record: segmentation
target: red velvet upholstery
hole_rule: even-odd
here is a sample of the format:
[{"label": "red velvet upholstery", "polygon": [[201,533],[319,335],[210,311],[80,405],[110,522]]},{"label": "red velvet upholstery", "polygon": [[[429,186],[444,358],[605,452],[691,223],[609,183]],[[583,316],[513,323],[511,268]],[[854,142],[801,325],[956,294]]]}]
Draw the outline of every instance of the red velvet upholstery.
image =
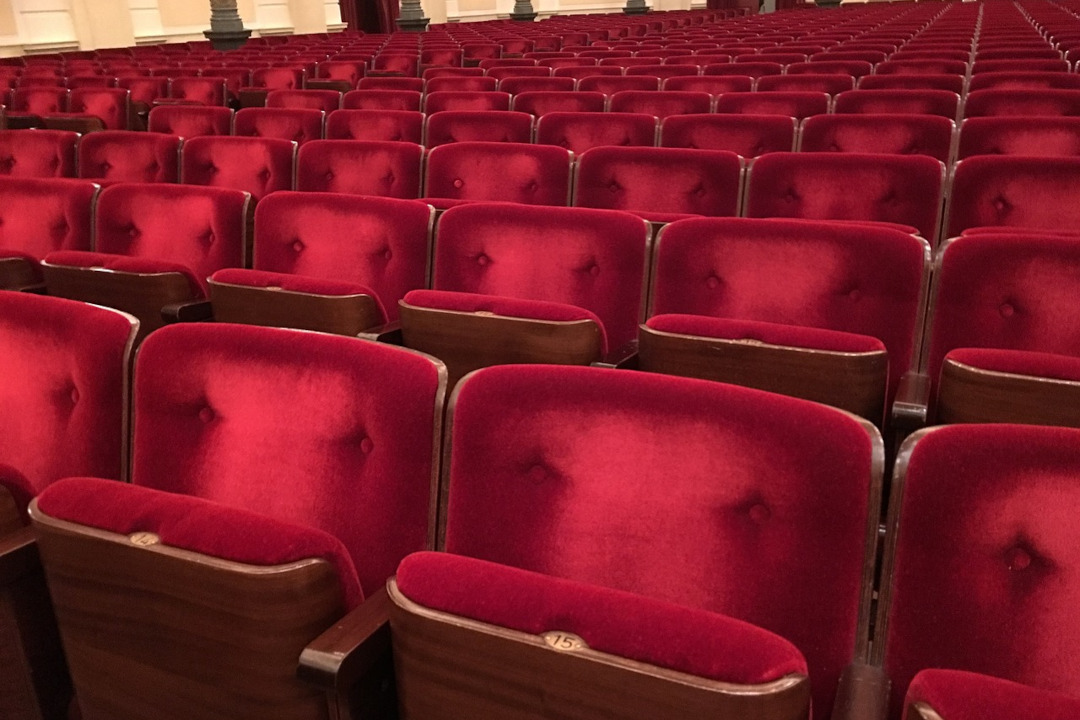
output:
[{"label": "red velvet upholstery", "polygon": [[572,633],[582,638],[592,650],[718,681],[746,684],[768,683],[790,674],[807,674],[806,661],[791,643],[773,634],[730,617],[614,589],[562,579],[458,555],[428,552],[411,555],[404,560],[395,575],[399,592],[424,607],[535,635],[554,630]]},{"label": "red velvet upholstery", "polygon": [[733,216],[738,213],[742,184],[742,160],[734,152],[678,148],[634,147],[597,147],[584,152],[578,160],[574,191],[574,206],[632,211],[651,221],[664,222],[686,215]]},{"label": "red velvet upholstery", "polygon": [[1069,63],[1060,56],[1056,58],[1042,59],[1015,58],[1003,59],[990,59],[982,60],[977,58],[971,68],[972,75],[988,72],[1011,71],[1036,71],[1068,73],[1071,69]]},{"label": "red velvet upholstery", "polygon": [[606,108],[606,96],[599,92],[567,91],[531,91],[520,93],[514,97],[512,108],[516,111],[529,113],[538,118],[551,112],[604,112]]},{"label": "red velvet upholstery", "polygon": [[862,353],[882,351],[886,349],[883,343],[876,337],[825,329],[750,320],[742,320],[687,314],[665,314],[652,316],[646,323],[649,328],[662,332],[722,339],[751,340],[769,344],[837,352]]},{"label": "red velvet upholstery", "polygon": [[328,113],[339,108],[341,103],[341,93],[335,90],[307,89],[291,89],[287,90],[275,90],[268,93],[266,100],[266,107],[275,108],[303,108],[316,109]]},{"label": "red velvet upholstery", "polygon": [[968,63],[964,60],[960,59],[940,58],[936,59],[928,58],[913,58],[882,62],[875,67],[875,73],[880,75],[933,74],[967,75],[968,71]]},{"label": "red velvet upholstery", "polygon": [[16,178],[50,178],[75,177],[76,163],[75,164],[76,148],[79,137],[78,133],[60,130],[0,130],[0,175]]},{"label": "red velvet upholstery", "polygon": [[441,91],[426,94],[424,101],[424,111],[429,115],[437,112],[450,110],[463,111],[505,111],[510,109],[511,97],[508,93],[488,91]]},{"label": "red velvet upholstery", "polygon": [[[960,348],[990,348],[1031,351],[1080,358],[1080,335],[1073,331],[1080,319],[1073,299],[1079,290],[1077,279],[1080,275],[1080,238],[1064,236],[980,234],[951,241],[942,256],[931,324],[926,371],[934,383],[938,379],[944,356]],[[1048,363],[1044,360],[1034,365],[1029,353],[1025,353],[1016,369],[1028,368],[1023,374],[1032,374],[1035,369],[1050,370],[1069,360],[1061,358]],[[972,362],[989,360],[984,352],[968,358]]]},{"label": "red velvet upholstery", "polygon": [[179,161],[181,138],[174,135],[128,131],[101,131],[88,134],[80,140],[78,151],[79,177],[115,182],[175,183],[179,180]]},{"label": "red velvet upholstery", "polygon": [[293,189],[295,168],[296,144],[290,140],[260,137],[227,137],[203,136],[188,140],[184,143],[181,160],[181,180],[186,184],[235,189],[250,193],[256,202],[274,191]]},{"label": "red velvet upholstery", "polygon": [[1001,226],[1058,231],[1075,231],[1080,221],[1080,209],[1074,201],[1080,188],[1080,157],[992,156],[974,156],[959,162],[955,167],[948,212],[947,231],[951,237],[966,229],[981,226]]},{"label": "red velvet upholstery", "polygon": [[297,167],[297,189],[301,191],[329,192],[411,199],[419,198],[424,150],[421,145],[405,142],[386,142],[347,140],[324,140],[306,143],[298,152]]},{"label": "red velvet upholstery", "polygon": [[931,707],[945,720],[1009,720],[1013,718],[1039,718],[1043,720],[1068,720],[1080,716],[1080,698],[1073,695],[1049,692],[987,675],[954,670],[923,670],[917,674],[908,688],[904,704],[923,703]]},{"label": "red velvet upholstery", "polygon": [[1052,116],[999,116],[995,117],[976,117],[965,120],[961,131],[958,157],[961,159],[975,155],[999,154],[1003,155],[1054,156],[1080,156],[1080,117]]},{"label": "red velvet upholstery", "polygon": [[147,532],[157,535],[163,545],[233,562],[259,566],[283,565],[311,558],[324,559],[334,567],[341,586],[345,606],[351,610],[363,601],[363,593],[347,550],[338,539],[322,531],[273,519],[249,511],[205,500],[92,477],[71,477],[51,485],[38,497],[37,510],[52,518],[122,535]]},{"label": "red velvet upholstery", "polygon": [[428,78],[425,83],[425,92],[430,93],[444,91],[466,91],[470,92],[483,91],[493,91],[497,89],[498,82],[497,78],[482,76],[445,76]]},{"label": "red velvet upholstery", "polygon": [[66,179],[32,179],[0,178],[0,252],[8,256],[18,256],[39,260],[49,253],[58,250],[89,250],[91,245],[93,207],[99,187],[92,182]]},{"label": "red velvet upholstery", "polygon": [[835,98],[834,113],[853,113],[894,114],[899,113],[937,115],[956,120],[960,99],[959,95],[945,90],[891,89],[887,92],[859,89],[842,93]]},{"label": "red velvet upholstery", "polygon": [[704,92],[666,90],[662,91],[626,90],[612,95],[609,102],[609,111],[613,113],[638,113],[652,115],[660,119],[673,115],[708,113],[711,107],[712,96]]},{"label": "red velvet upholstery", "polygon": [[830,96],[823,92],[776,91],[772,92],[727,93],[717,97],[716,113],[731,113],[765,115],[785,115],[799,119],[829,112]]},{"label": "red velvet upholstery", "polygon": [[289,292],[333,297],[365,295],[373,298],[383,316],[382,323],[386,323],[385,314],[376,294],[371,289],[359,284],[341,280],[314,278],[313,277],[240,268],[228,268],[215,272],[209,279],[218,284],[278,290]]},{"label": "red velvet upholstery", "polygon": [[1003,72],[985,72],[971,78],[969,91],[992,88],[1007,89],[1080,89],[1080,76],[1071,73],[1049,72],[1001,71]]},{"label": "red velvet upholstery", "polygon": [[281,192],[268,197],[256,210],[254,264],[256,270],[302,276],[323,281],[338,281],[370,288],[385,310],[390,321],[397,320],[397,301],[409,291],[426,285],[432,211],[425,203],[391,198],[359,197],[339,194]]},{"label": "red velvet upholstery", "polygon": [[132,257],[110,253],[77,251],[58,251],[49,253],[43,260],[47,265],[80,268],[97,268],[126,273],[147,274],[176,273],[184,276],[188,281],[192,297],[205,297],[206,289],[204,281],[193,273],[187,266],[176,262],[149,257]]},{"label": "red velvet upholstery", "polygon": [[16,512],[25,522],[26,518],[27,508],[35,493],[33,486],[21,473],[12,466],[0,463],[0,490],[5,491],[13,500]]},{"label": "red velvet upholstery", "polygon": [[286,66],[256,68],[252,73],[252,88],[265,88],[271,90],[298,89],[302,87],[305,72],[302,68]]},{"label": "red velvet upholstery", "polygon": [[531,365],[491,367],[474,373],[458,386],[449,447],[449,502],[446,514],[446,551],[553,576],[613,588],[738,618],[774,632],[792,642],[808,658],[815,711],[828,718],[839,670],[855,656],[869,512],[873,440],[862,425],[843,413],[808,402],[724,384],[667,376],[592,368]]},{"label": "red velvet upholstery", "polygon": [[4,485],[16,489],[16,499],[39,491],[61,477],[89,473],[116,480],[122,477],[126,413],[127,368],[136,327],[131,317],[115,311],[78,302],[32,294],[0,291],[0,408],[0,459],[15,471]]},{"label": "red velvet upholstery", "polygon": [[233,112],[230,108],[215,106],[187,105],[161,105],[151,109],[148,122],[149,132],[164,133],[189,138],[210,135],[230,135]]},{"label": "red velvet upholstery", "polygon": [[939,116],[903,114],[832,114],[809,117],[802,124],[800,149],[804,152],[837,152],[884,153],[910,155],[927,155],[945,163],[949,162],[955,125],[952,120]]},{"label": "red velvet upholstery", "polygon": [[770,75],[782,75],[785,67],[779,63],[767,62],[757,62],[749,61],[727,64],[712,64],[705,66],[702,70],[702,75],[737,75],[758,78]]},{"label": "red velvet upholstery", "polygon": [[921,311],[927,247],[919,239],[890,228],[819,222],[741,219],[691,219],[670,224],[661,232],[654,260],[650,316],[679,313],[816,328],[879,338],[889,351],[890,398],[902,374],[911,369]]},{"label": "red velvet upholstery", "polygon": [[922,90],[931,89],[948,91],[959,95],[964,92],[965,75],[939,74],[929,74],[912,74],[874,75],[861,77],[858,82],[858,88],[867,90],[876,89],[899,90]]},{"label": "red velvet upholstery", "polygon": [[620,348],[635,338],[641,314],[642,279],[645,271],[645,252],[648,230],[646,223],[633,215],[602,210],[544,207],[496,203],[474,203],[451,208],[440,218],[435,249],[434,289],[569,304],[588,310],[599,317],[611,348]]},{"label": "red velvet upholstery", "polygon": [[422,144],[425,115],[417,110],[349,110],[337,110],[326,117],[326,139],[349,140],[406,142]]},{"label": "red velvet upholstery", "polygon": [[133,104],[146,106],[161,98],[166,97],[168,92],[168,77],[146,77],[136,76],[134,77],[123,77],[118,80],[119,87],[130,89],[130,100]]},{"label": "red velvet upholstery", "polygon": [[905,690],[915,673],[926,668],[948,668],[983,673],[1045,689],[1077,695],[1080,689],[1074,650],[1079,635],[1075,620],[1077,588],[1070,578],[1078,547],[1076,517],[1080,501],[1074,472],[1080,460],[1080,430],[1037,426],[959,424],[929,431],[912,449],[897,502],[900,514],[893,563],[886,581],[891,591],[884,615],[884,666],[893,686],[893,717],[898,719]]},{"label": "red velvet upholstery", "polygon": [[513,95],[528,91],[574,91],[577,82],[572,78],[566,77],[526,77],[514,75],[502,79],[499,83],[499,90]]},{"label": "red velvet upholstery", "polygon": [[344,80],[349,83],[351,88],[355,88],[360,79],[366,74],[367,62],[360,60],[331,60],[318,63],[317,76],[320,79]]},{"label": "red velvet upholstery", "polygon": [[246,212],[249,198],[246,193],[232,189],[158,184],[121,184],[110,185],[100,193],[95,216],[96,250],[100,252],[183,265],[200,281],[221,267],[243,267],[245,258]]},{"label": "red velvet upholstery", "polygon": [[428,153],[424,190],[424,198],[453,200],[514,202],[534,205],[568,205],[572,154],[566,149],[552,146],[520,143],[472,142],[457,142],[433,148]]},{"label": "red velvet upholstery", "polygon": [[855,78],[848,74],[816,73],[805,73],[792,75],[774,76],[768,76],[758,79],[757,91],[786,91],[809,92],[824,92],[832,96],[855,88]]},{"label": "red velvet upholstery", "polygon": [[663,90],[672,90],[702,92],[706,92],[712,95],[718,95],[727,92],[747,92],[753,89],[754,78],[748,76],[730,75],[728,76],[681,76],[665,79],[662,85]]},{"label": "red velvet upholstery", "polygon": [[235,114],[233,134],[239,136],[279,138],[292,141],[302,146],[305,142],[322,138],[324,114],[321,110],[306,108],[286,108],[253,107],[242,109]]},{"label": "red velvet upholstery", "polygon": [[1080,89],[1023,89],[993,88],[973,91],[968,96],[964,110],[965,117],[1004,116],[1073,116],[1080,115]]},{"label": "red velvet upholstery", "polygon": [[731,151],[747,158],[754,157],[769,152],[791,151],[794,147],[796,124],[795,118],[784,115],[756,115],[694,114],[668,117],[662,121],[659,144],[664,147],[694,148]]},{"label": "red velvet upholstery", "polygon": [[533,116],[527,113],[504,111],[444,111],[428,115],[426,123],[426,144],[429,148],[444,144],[462,141],[477,141],[527,143],[532,142]]},{"label": "red velvet upholstery", "polygon": [[399,348],[345,337],[267,327],[193,323],[168,326],[150,335],[140,348],[135,377],[133,483],[196,496],[327,531],[343,542],[356,566],[364,593],[373,593],[392,573],[403,556],[427,546],[432,467],[437,445],[442,386],[440,366],[430,359]]},{"label": "red velvet upholstery", "polygon": [[602,321],[589,310],[565,303],[540,301],[464,292],[433,290],[412,290],[403,299],[408,305],[430,309],[469,313],[484,313],[504,317],[521,318],[554,322],[567,322],[583,320],[592,320],[600,330],[602,352],[605,356],[609,350]]},{"label": "red velvet upholstery", "polygon": [[99,118],[102,122],[105,129],[120,130],[128,129],[129,113],[129,91],[125,89],[89,87],[82,87],[71,90],[69,98],[68,112],[89,115]]},{"label": "red velvet upholstery", "polygon": [[55,87],[25,87],[15,89],[11,95],[11,101],[8,108],[8,112],[25,113],[36,115],[44,115],[67,111],[68,89]]},{"label": "red velvet upholstery", "polygon": [[565,148],[577,154],[598,146],[654,146],[657,130],[657,117],[648,114],[626,113],[551,112],[538,119],[536,127],[536,143],[554,145]]},{"label": "red velvet upholstery", "polygon": [[[401,77],[387,76],[385,77],[366,77],[361,79],[357,86],[358,90],[375,90],[408,91],[414,92],[422,94],[424,86],[424,79],[417,77]],[[351,107],[348,105],[343,105],[343,107]]]},{"label": "red velvet upholstery", "polygon": [[689,64],[661,64],[628,66],[624,73],[627,76],[638,76],[657,77],[664,79],[672,77],[689,76],[695,77],[699,76],[699,69],[697,65]]},{"label": "red velvet upholstery", "polygon": [[[362,89],[345,93],[342,99],[341,109],[394,110],[401,110],[420,111],[422,98],[422,94],[419,90],[399,89]],[[421,85],[423,81],[417,78]]]},{"label": "red velvet upholstery", "polygon": [[746,217],[780,217],[839,220],[874,220],[915,226],[923,236],[934,243],[941,211],[944,168],[942,163],[929,157],[855,153],[771,153],[755,159],[750,169],[745,212]]},{"label": "red velvet upholstery", "polygon": [[220,78],[185,77],[173,77],[169,84],[169,97],[173,99],[184,100],[204,105],[217,106],[226,106],[227,93],[225,80]]}]

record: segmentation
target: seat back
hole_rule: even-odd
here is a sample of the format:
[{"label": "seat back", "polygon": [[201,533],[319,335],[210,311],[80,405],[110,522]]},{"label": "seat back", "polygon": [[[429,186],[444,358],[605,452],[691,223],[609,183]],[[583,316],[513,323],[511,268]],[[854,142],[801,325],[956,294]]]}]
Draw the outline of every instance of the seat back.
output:
[{"label": "seat back", "polygon": [[669,116],[675,115],[710,112],[712,97],[708,93],[702,92],[667,90],[659,91],[627,90],[613,94],[609,102],[609,111],[613,113],[627,112],[652,115],[661,120]]},{"label": "seat back", "polygon": [[429,114],[425,124],[426,146],[430,148],[449,143],[464,141],[475,141],[528,143],[532,142],[533,124],[533,116],[527,113],[513,112],[505,111],[445,111]]},{"label": "seat back", "polygon": [[996,117],[975,117],[966,119],[961,127],[958,155],[959,160],[976,155],[1080,156],[1080,117],[1057,116],[1053,117],[1000,116]]},{"label": "seat back", "polygon": [[440,517],[445,551],[730,615],[775,632],[799,647],[808,660],[815,708],[828,717],[841,668],[854,659],[865,657],[881,475],[881,442],[875,430],[848,415],[816,404],[718,383],[593,368],[514,366],[485,369],[463,380],[455,397],[444,476],[449,492]]},{"label": "seat back", "polygon": [[303,108],[316,109],[328,113],[340,108],[342,93],[334,90],[310,90],[290,89],[288,90],[274,90],[268,93],[266,100],[266,107],[275,108]]},{"label": "seat back", "polygon": [[774,91],[770,92],[735,92],[723,94],[718,97],[715,109],[717,113],[731,113],[765,115],[783,115],[799,119],[828,112],[830,104],[830,96],[823,92]]},{"label": "seat back", "polygon": [[105,129],[123,130],[129,128],[130,106],[130,92],[125,89],[85,87],[71,89],[69,100],[69,112],[91,115],[100,119]]},{"label": "seat back", "polygon": [[26,87],[14,89],[11,94],[9,112],[27,113],[37,115],[44,115],[67,111],[69,91],[65,88],[55,87]]},{"label": "seat back", "polygon": [[505,111],[510,109],[511,97],[508,93],[493,91],[463,91],[446,90],[427,93],[424,98],[423,109],[429,115],[442,111],[452,110],[461,111]]},{"label": "seat back", "polygon": [[634,113],[550,112],[538,119],[536,125],[536,140],[538,144],[554,145],[565,148],[576,154],[597,146],[605,145],[618,146],[654,146],[657,130],[657,118],[653,115]]},{"label": "seat back", "polygon": [[182,185],[117,183],[101,191],[95,213],[95,248],[97,252],[144,258],[179,264],[189,269],[197,279],[202,280],[220,268],[245,266],[249,195],[234,189]]},{"label": "seat back", "polygon": [[804,152],[837,152],[882,153],[905,155],[926,155],[945,163],[950,162],[955,128],[953,121],[941,116],[897,114],[830,114],[813,116],[804,120],[800,135],[800,150]]},{"label": "seat back", "polygon": [[882,664],[892,684],[890,718],[901,719],[903,697],[913,676],[923,668],[948,668],[977,672],[1075,696],[1080,690],[1070,650],[1078,636],[1071,610],[1077,601],[1075,585],[1060,580],[1076,558],[1076,529],[1070,519],[1080,505],[1074,470],[1080,462],[1080,430],[994,423],[990,425],[954,425],[920,431],[906,442],[898,459],[890,504],[882,587],[877,626],[881,641],[875,643],[875,664]]},{"label": "seat back", "polygon": [[969,84],[969,91],[994,88],[1001,89],[1080,89],[1080,77],[1070,73],[1027,71],[1003,71],[1001,72],[985,72],[973,77]]},{"label": "seat back", "polygon": [[421,111],[422,96],[421,91],[408,89],[361,89],[346,93],[343,95],[341,109],[375,109]]},{"label": "seat back", "polygon": [[389,141],[422,144],[425,115],[417,110],[362,110],[344,109],[333,112],[326,118],[325,139],[334,140]]},{"label": "seat back", "polygon": [[190,138],[211,135],[230,135],[233,116],[233,110],[227,107],[194,105],[161,105],[151,109],[148,119],[148,128],[150,132],[177,135],[184,138]]},{"label": "seat back", "polygon": [[0,178],[0,211],[3,215],[0,225],[0,250],[28,256],[39,260],[49,253],[60,250],[90,251],[92,239],[92,215],[100,187],[89,181],[61,179],[31,179]]},{"label": "seat back", "polygon": [[183,100],[209,106],[225,106],[227,101],[227,92],[226,81],[222,78],[181,76],[183,77],[172,77],[169,84],[169,97],[176,100]]},{"label": "seat back", "polygon": [[733,151],[746,159],[770,152],[786,152],[794,150],[797,122],[795,118],[784,115],[691,114],[669,116],[662,121],[659,146]]},{"label": "seat back", "polygon": [[293,189],[296,163],[297,144],[290,140],[262,137],[204,136],[186,140],[181,155],[181,181],[186,184],[235,189],[249,193],[256,202],[271,192]]},{"label": "seat back", "polygon": [[746,217],[779,217],[834,220],[879,221],[915,227],[932,244],[936,242],[941,214],[944,171],[943,163],[928,157],[854,153],[772,153],[756,158],[750,167],[745,212]]},{"label": "seat back", "polygon": [[236,113],[233,124],[233,134],[239,136],[278,138],[293,141],[299,146],[308,141],[322,139],[325,112],[321,110],[308,108],[251,107],[242,109]]},{"label": "seat back", "polygon": [[886,92],[858,89],[842,93],[836,97],[834,109],[835,113],[893,113],[941,115],[955,121],[960,103],[960,95],[944,90],[913,90],[897,89]]},{"label": "seat back", "polygon": [[148,337],[141,348],[135,369],[132,480],[137,485],[195,496],[328,532],[341,541],[355,565],[364,594],[375,594],[406,554],[431,546],[432,493],[436,476],[445,375],[442,363],[408,350],[336,335],[242,325],[188,323],[168,326]]},{"label": "seat back", "polygon": [[1073,116],[1080,115],[1080,89],[1030,89],[988,88],[969,92],[964,107],[965,117],[1005,116],[1015,115],[1024,116]]},{"label": "seat back", "polygon": [[76,147],[79,140],[79,133],[62,130],[42,130],[30,132],[23,130],[0,130],[0,175],[16,178],[47,178],[76,177]]},{"label": "seat back", "polygon": [[180,151],[182,140],[179,136],[156,133],[143,133],[135,131],[101,131],[89,134],[80,141],[78,149],[78,165],[80,177],[99,179],[114,182],[176,183],[179,179]]},{"label": "seat back", "polygon": [[576,168],[573,205],[631,211],[649,219],[664,221],[667,214],[691,214],[709,216],[733,216],[738,214],[742,190],[743,167],[741,158],[733,152],[700,149],[608,146],[592,148],[581,155]]},{"label": "seat back", "polygon": [[397,320],[398,302],[408,291],[426,287],[433,216],[433,210],[423,202],[383,198],[350,196],[336,193],[280,192],[269,197],[257,207],[255,218],[254,269],[324,279],[354,282],[375,291],[389,322]]},{"label": "seat back", "polygon": [[569,201],[572,154],[568,150],[552,146],[520,143],[458,142],[435,147],[428,153],[423,197],[458,200],[515,202],[533,205],[568,205]]},{"label": "seat back", "polygon": [[832,96],[855,88],[855,78],[848,74],[842,73],[806,73],[793,75],[773,76],[767,76],[759,79],[757,83],[757,91],[789,91],[812,92],[824,92]]},{"label": "seat back", "polygon": [[513,98],[513,111],[530,113],[538,118],[550,112],[605,112],[607,99],[603,93],[597,92],[571,91],[528,91],[520,93]]},{"label": "seat back", "polygon": [[1077,227],[1072,199],[1080,184],[1080,158],[1068,157],[998,156],[971,156],[957,163],[953,172],[946,228],[948,236],[952,237],[967,229],[982,226],[1000,226],[1075,233]]},{"label": "seat back", "polygon": [[298,153],[297,189],[301,191],[333,192],[407,199],[414,199],[420,196],[424,149],[421,145],[405,142],[374,142],[347,140],[309,141]]}]

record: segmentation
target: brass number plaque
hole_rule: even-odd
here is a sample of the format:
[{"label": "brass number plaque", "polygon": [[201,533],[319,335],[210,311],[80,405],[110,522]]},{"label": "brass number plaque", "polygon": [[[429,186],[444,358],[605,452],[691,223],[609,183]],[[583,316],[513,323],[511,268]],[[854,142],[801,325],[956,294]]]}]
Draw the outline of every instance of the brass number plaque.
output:
[{"label": "brass number plaque", "polygon": [[138,532],[129,536],[130,543],[140,546],[149,546],[157,544],[160,542],[159,536],[153,533],[147,532]]},{"label": "brass number plaque", "polygon": [[571,633],[556,631],[551,631],[546,633],[542,636],[546,644],[555,649],[561,651],[573,651],[588,648],[587,643],[580,637]]}]

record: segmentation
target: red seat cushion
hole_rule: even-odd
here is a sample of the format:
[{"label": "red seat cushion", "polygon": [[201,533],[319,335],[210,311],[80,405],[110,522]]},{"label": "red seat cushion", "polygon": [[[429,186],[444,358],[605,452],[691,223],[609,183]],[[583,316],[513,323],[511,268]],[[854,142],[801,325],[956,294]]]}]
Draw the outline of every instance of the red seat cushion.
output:
[{"label": "red seat cushion", "polygon": [[1019,375],[1042,377],[1067,381],[1080,381],[1080,357],[1040,352],[987,348],[959,348],[948,352],[945,359],[984,370]]},{"label": "red seat cushion", "polygon": [[752,625],[727,616],[591,584],[552,577],[486,561],[444,553],[416,553],[403,560],[396,575],[398,588],[408,599],[428,608],[535,635],[555,630],[577,634],[593,650],[713,680],[742,684],[768,683],[790,674],[807,674],[806,661],[789,641]]},{"label": "red seat cushion", "polygon": [[193,297],[206,297],[204,281],[196,277],[192,271],[181,264],[147,258],[104,253],[72,251],[51,252],[43,261],[51,265],[81,268],[101,268],[125,273],[144,274],[177,273],[187,278],[191,287]]},{"label": "red seat cushion", "polygon": [[1073,720],[1080,716],[1080,697],[1051,692],[987,675],[954,670],[933,669],[920,672],[912,681],[907,691],[906,705],[918,702],[929,704],[944,720],[1011,720],[1022,718],[1045,720]]},{"label": "red seat cushion", "polygon": [[332,280],[281,273],[235,268],[229,268],[215,272],[210,279],[217,283],[239,285],[256,288],[267,288],[292,292],[329,296],[342,296],[369,295],[379,304],[377,296],[368,288],[360,284],[337,280]]},{"label": "red seat cushion", "polygon": [[776,345],[845,353],[863,353],[885,351],[885,346],[879,339],[864,335],[824,329],[757,321],[738,320],[686,314],[665,314],[651,317],[646,324],[649,328],[662,332],[721,339],[750,340]]}]

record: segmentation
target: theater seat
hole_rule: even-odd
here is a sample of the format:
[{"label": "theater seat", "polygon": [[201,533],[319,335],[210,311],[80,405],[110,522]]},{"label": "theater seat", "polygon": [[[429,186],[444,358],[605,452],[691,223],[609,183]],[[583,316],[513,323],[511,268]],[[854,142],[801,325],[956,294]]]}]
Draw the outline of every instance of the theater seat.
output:
[{"label": "theater seat", "polygon": [[1014,717],[1037,717],[1049,720],[1067,720],[1080,713],[1080,698],[1070,694],[1056,693],[986,675],[956,670],[927,669],[918,673],[908,687],[905,703],[906,711],[913,720],[974,720],[979,717],[988,720],[1001,720]]},{"label": "theater seat", "polygon": [[216,321],[292,327],[351,335],[398,320],[398,301],[410,290],[426,287],[433,210],[423,202],[339,194],[280,192],[269,197],[256,209],[253,271],[239,268],[218,270],[207,280]]},{"label": "theater seat", "polygon": [[15,178],[47,178],[76,177],[76,147],[79,140],[79,134],[72,131],[43,129],[30,132],[18,130],[0,130],[0,175]]},{"label": "theater seat", "polygon": [[420,145],[423,139],[424,114],[417,110],[363,110],[347,109],[336,111],[327,116],[325,134],[327,140],[351,140],[408,142]]},{"label": "theater seat", "polygon": [[[881,477],[881,439],[869,424],[816,404],[722,384],[596,368],[510,366],[481,369],[459,384],[447,444],[440,532],[449,558],[409,557],[389,591],[395,606],[391,620],[404,718],[429,717],[437,702],[442,717],[471,718],[478,707],[491,717],[525,717],[556,704],[585,709],[625,708],[625,717],[770,717],[762,706],[779,700],[776,681],[788,674],[790,692],[801,685],[786,662],[768,675],[729,677],[734,684],[766,684],[740,693],[744,706],[720,693],[707,693],[696,657],[719,663],[738,657],[758,668],[765,645],[713,652],[722,638],[706,640],[726,615],[780,635],[806,656],[815,716],[829,717],[842,668],[855,658],[864,663]],[[427,648],[444,647],[472,647],[435,673]],[[632,657],[648,678],[622,674],[618,683],[608,678],[626,664],[601,653]],[[712,696],[708,709],[673,700],[685,692]],[[775,717],[806,717],[805,705],[783,703]],[[653,631],[671,626],[671,641],[654,640]],[[592,624],[593,613],[606,619],[602,626]],[[615,667],[586,669],[605,660]],[[681,690],[664,686],[663,679],[681,684]],[[651,671],[658,664],[678,675]]]},{"label": "theater seat", "polygon": [[813,116],[804,120],[800,133],[800,151],[805,152],[843,152],[884,153],[904,155],[926,155],[945,163],[950,162],[956,128],[952,120],[939,116],[904,114],[831,114]]},{"label": "theater seat", "polygon": [[1042,156],[1080,156],[1080,117],[1054,116],[1000,116],[996,117],[975,117],[966,119],[961,126],[958,158],[963,159],[971,156],[988,154]]},{"label": "theater seat", "polygon": [[189,139],[184,143],[181,153],[181,181],[186,184],[240,190],[250,194],[255,203],[274,191],[293,189],[296,170],[297,143],[291,140],[265,137],[206,136]]},{"label": "theater seat", "polygon": [[523,143],[479,142],[462,141],[439,146],[430,150],[427,157],[423,197],[431,204],[441,209],[463,202],[488,201],[512,202],[533,205],[565,206],[569,204],[572,153],[564,148]]},{"label": "theater seat", "polygon": [[82,138],[78,146],[79,176],[108,183],[123,182],[146,183],[176,183],[179,179],[180,155],[182,140],[180,136],[157,133],[142,133],[135,131],[100,131]]},{"label": "theater seat", "polygon": [[424,150],[421,145],[407,142],[387,142],[343,140],[325,140],[306,143],[298,152],[297,169],[297,190],[304,192],[329,192],[413,199],[420,197]]},{"label": "theater seat", "polygon": [[191,105],[160,105],[149,110],[148,128],[150,132],[171,134],[186,138],[214,135],[230,135],[234,112],[231,108],[215,106]]},{"label": "theater seat", "polygon": [[751,158],[770,152],[791,152],[794,148],[798,121],[793,117],[782,115],[690,114],[669,116],[661,124],[659,145],[663,147],[676,147],[732,151],[745,158]]},{"label": "theater seat", "polygon": [[465,141],[528,143],[532,141],[533,125],[534,117],[526,113],[506,111],[454,111],[450,110],[429,114],[425,124],[426,147],[430,148],[449,143]]},{"label": "theater seat", "polygon": [[437,230],[432,290],[409,292],[400,304],[402,332],[405,344],[440,358],[447,364],[451,383],[477,367],[512,362],[587,363],[626,354],[633,344],[640,316],[648,226],[632,214],[579,208],[540,207],[505,203],[472,203],[448,209],[440,218]]},{"label": "theater seat", "polygon": [[[404,554],[432,546],[432,502],[444,390],[444,371],[437,362],[400,348],[343,337],[272,328],[193,323],[169,327],[149,338],[135,363],[133,485],[71,478],[40,499],[32,511],[83,718],[120,720],[142,716],[148,706],[158,718],[227,717],[286,714],[296,718],[327,718],[330,709],[349,718],[349,700],[382,704],[390,655],[368,645],[364,661],[346,655],[365,622],[385,623],[384,583]],[[296,679],[300,656],[317,654],[315,676],[331,676],[329,688],[308,686]],[[370,685],[354,686],[372,668],[378,673]],[[98,632],[89,617],[105,621],[112,632]],[[145,680],[132,687],[126,673],[139,671]]]},{"label": "theater seat", "polygon": [[537,119],[536,128],[536,140],[538,144],[554,145],[565,148],[576,154],[598,146],[651,146],[655,144],[658,125],[657,118],[652,114],[632,113],[549,112]]}]

